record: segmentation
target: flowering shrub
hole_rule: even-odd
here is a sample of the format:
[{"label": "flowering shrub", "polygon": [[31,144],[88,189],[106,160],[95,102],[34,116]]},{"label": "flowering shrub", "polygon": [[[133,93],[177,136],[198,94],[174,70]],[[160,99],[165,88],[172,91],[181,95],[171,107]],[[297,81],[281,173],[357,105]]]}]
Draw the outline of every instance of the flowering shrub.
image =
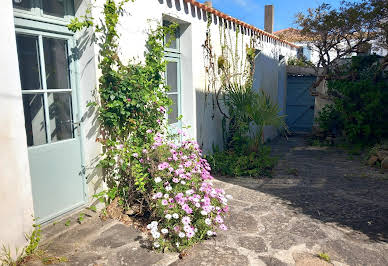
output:
[{"label": "flowering shrub", "polygon": [[158,132],[154,137],[154,142],[150,149],[142,151],[142,155],[133,154],[147,169],[153,179],[149,182],[151,218],[152,222],[146,226],[150,231],[153,239],[155,248],[181,250],[203,239],[216,235],[216,229],[227,230],[227,226],[224,223],[224,214],[228,212],[227,197],[223,189],[214,188],[208,162],[201,157],[201,150],[196,142],[188,140],[179,145],[167,140]]},{"label": "flowering shrub", "polygon": [[[164,47],[170,44],[163,42],[166,35],[173,36],[177,25],[173,24],[166,27],[160,26],[150,31],[146,43],[145,59],[143,63],[131,61],[126,65],[119,59],[119,34],[116,28],[120,15],[124,13],[123,5],[130,0],[105,0],[103,12],[104,16],[101,27],[96,25],[96,32],[100,34],[100,62],[101,76],[99,80],[99,88],[100,102],[89,103],[89,107],[98,106],[101,136],[96,140],[102,144],[103,152],[99,164],[104,170],[104,176],[108,189],[95,195],[100,201],[108,203],[117,197],[123,209],[132,209],[134,214],[152,222],[148,225],[156,248],[181,250],[202,239],[215,235],[217,228],[227,230],[223,222],[223,216],[228,211],[227,200],[223,190],[213,188],[209,164],[201,156],[201,152],[197,144],[191,141],[185,141],[179,145],[167,140],[158,132],[167,131],[165,123],[167,107],[172,103],[167,94],[169,88],[165,82],[163,74],[167,68],[164,58]],[[68,29],[76,31],[93,25],[85,16],[85,21],[73,20]]]}]

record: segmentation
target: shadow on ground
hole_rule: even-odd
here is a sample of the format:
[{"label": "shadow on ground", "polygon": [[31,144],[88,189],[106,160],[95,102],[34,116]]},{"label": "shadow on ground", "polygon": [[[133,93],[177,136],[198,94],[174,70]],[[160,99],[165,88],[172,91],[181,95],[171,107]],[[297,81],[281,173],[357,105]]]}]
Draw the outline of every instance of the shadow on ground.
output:
[{"label": "shadow on ground", "polygon": [[279,158],[279,162],[274,171],[273,178],[264,179],[256,185],[249,183],[244,184],[234,179],[220,178],[225,182],[229,182],[259,191],[283,199],[300,212],[325,223],[335,223],[341,226],[347,227],[367,235],[370,239],[388,242],[388,172],[381,172],[380,170],[371,168],[363,164],[360,157],[351,157],[345,152],[336,148],[318,147],[307,146],[303,136],[294,136],[287,140],[279,139],[272,143],[273,154]]}]

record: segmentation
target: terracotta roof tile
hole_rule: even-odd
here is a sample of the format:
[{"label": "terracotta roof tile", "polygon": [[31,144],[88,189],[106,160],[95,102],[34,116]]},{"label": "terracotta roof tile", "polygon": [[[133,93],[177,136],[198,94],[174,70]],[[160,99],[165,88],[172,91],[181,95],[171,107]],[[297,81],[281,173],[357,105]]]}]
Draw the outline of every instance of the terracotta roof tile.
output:
[{"label": "terracotta roof tile", "polygon": [[284,40],[290,42],[301,42],[308,41],[312,38],[310,38],[301,34],[299,29],[296,29],[291,27],[289,28],[284,29],[274,32],[274,36],[275,35]]},{"label": "terracotta roof tile", "polygon": [[220,11],[206,5],[198,2],[194,0],[183,0],[186,2],[198,7],[199,8],[215,15],[222,18],[235,23],[242,26],[250,29],[261,35],[263,35],[275,40],[281,42],[290,46],[294,48],[298,48],[300,47],[286,40],[284,40],[273,34],[271,34],[265,31],[246,23],[228,15]]}]

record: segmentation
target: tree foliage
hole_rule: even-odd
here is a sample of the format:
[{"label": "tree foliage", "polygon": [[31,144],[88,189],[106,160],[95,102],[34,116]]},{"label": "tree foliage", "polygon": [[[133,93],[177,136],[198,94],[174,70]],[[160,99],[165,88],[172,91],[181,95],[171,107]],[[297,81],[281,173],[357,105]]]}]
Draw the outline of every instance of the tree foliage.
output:
[{"label": "tree foliage", "polygon": [[[320,79],[315,83],[313,87],[317,87],[323,79],[327,79],[337,74],[336,69],[344,62],[340,59],[348,58],[356,53],[363,53],[371,47],[371,43],[378,48],[388,48],[387,44],[388,22],[388,2],[384,0],[364,0],[360,2],[352,2],[342,1],[340,8],[334,8],[330,5],[324,3],[314,9],[308,9],[306,14],[300,12],[296,16],[296,22],[301,29],[301,34],[309,38],[311,48],[319,53],[319,58],[317,66],[323,68],[323,71],[319,73]],[[387,57],[383,61],[382,69],[387,65]]]}]

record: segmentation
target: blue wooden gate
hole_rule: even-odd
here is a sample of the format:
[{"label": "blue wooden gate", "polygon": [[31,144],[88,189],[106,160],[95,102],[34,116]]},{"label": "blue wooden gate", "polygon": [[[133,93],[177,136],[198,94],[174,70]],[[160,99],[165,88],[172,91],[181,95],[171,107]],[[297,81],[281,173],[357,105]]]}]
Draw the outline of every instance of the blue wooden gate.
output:
[{"label": "blue wooden gate", "polygon": [[287,115],[286,122],[291,131],[296,132],[310,132],[312,129],[314,117],[314,112],[315,98],[310,95],[309,88],[316,79],[316,76],[306,76],[288,75],[287,80]]}]

